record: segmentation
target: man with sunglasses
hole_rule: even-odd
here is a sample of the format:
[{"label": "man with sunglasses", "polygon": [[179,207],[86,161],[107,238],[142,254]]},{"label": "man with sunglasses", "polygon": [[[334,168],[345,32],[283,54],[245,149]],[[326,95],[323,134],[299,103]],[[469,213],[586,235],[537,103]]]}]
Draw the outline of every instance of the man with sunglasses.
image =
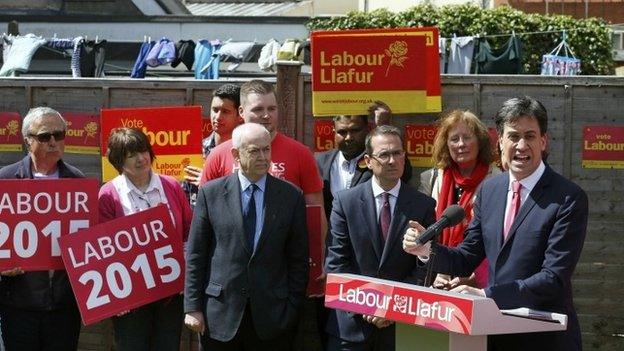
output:
[{"label": "man with sunglasses", "polygon": [[[368,168],[373,174],[371,179],[352,188],[337,192],[333,202],[330,219],[331,239],[326,260],[326,273],[349,273],[421,285],[426,272],[417,266],[417,261],[402,250],[401,241],[404,232],[408,227],[409,220],[423,220],[427,226],[435,222],[435,201],[400,180],[404,170],[405,152],[399,128],[385,125],[372,130],[366,138],[364,159]],[[390,322],[378,317],[367,315],[355,315],[346,311],[332,310],[329,315],[326,329],[328,336],[327,350],[360,350],[391,351],[395,350],[394,335],[394,325]]]},{"label": "man with sunglasses", "polygon": [[[0,314],[2,335],[7,350],[76,350],[81,324],[79,312],[65,270],[26,272],[17,267],[0,273]],[[0,168],[0,179],[36,179],[81,178],[85,175],[76,168],[62,161],[67,124],[61,115],[53,109],[46,107],[38,107],[30,110],[23,120],[22,132],[29,154],[19,162]]]}]

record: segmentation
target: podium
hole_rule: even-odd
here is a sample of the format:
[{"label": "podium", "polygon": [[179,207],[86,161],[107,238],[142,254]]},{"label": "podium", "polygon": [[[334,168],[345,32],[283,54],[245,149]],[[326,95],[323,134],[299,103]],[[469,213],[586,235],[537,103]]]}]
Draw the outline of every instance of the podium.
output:
[{"label": "podium", "polygon": [[326,286],[325,307],[357,313],[373,315],[397,322],[396,327],[396,351],[415,351],[419,350],[434,351],[440,350],[451,351],[487,351],[487,335],[556,331],[564,331],[567,327],[567,315],[523,309],[501,311],[493,300],[489,298],[451,292],[352,274],[328,274]]}]

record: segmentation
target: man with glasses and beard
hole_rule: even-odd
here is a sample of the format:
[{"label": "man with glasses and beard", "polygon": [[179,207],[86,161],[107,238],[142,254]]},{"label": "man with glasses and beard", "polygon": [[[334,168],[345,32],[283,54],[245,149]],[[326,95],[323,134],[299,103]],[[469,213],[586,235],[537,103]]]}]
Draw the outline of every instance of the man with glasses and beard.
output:
[{"label": "man with glasses and beard", "polygon": [[[80,331],[81,322],[79,312],[65,270],[29,272],[25,273],[20,267],[1,272],[0,291],[0,318],[2,322],[2,334],[7,350],[76,350]],[[62,161],[65,146],[64,141],[68,124],[56,110],[46,107],[38,107],[30,110],[23,120],[22,133],[29,153],[20,161],[0,169],[0,179],[38,179],[81,178],[85,175],[76,168]]]}]

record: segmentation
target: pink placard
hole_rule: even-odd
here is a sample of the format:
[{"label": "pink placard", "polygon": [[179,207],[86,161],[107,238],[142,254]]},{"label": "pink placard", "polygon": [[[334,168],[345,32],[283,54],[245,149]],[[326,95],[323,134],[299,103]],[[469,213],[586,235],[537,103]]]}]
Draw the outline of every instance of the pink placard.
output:
[{"label": "pink placard", "polygon": [[6,270],[18,267],[26,271],[35,271],[55,269],[64,269],[58,239],[68,234],[97,223],[98,213],[97,206],[97,198],[99,183],[96,179],[57,179],[51,180],[9,179],[0,181],[0,270]]},{"label": "pink placard", "polygon": [[88,325],[118,314],[119,312],[133,309],[178,293],[183,290],[184,278],[184,265],[182,239],[173,226],[169,212],[165,204],[153,208],[92,227],[60,240],[62,255],[84,324]]}]

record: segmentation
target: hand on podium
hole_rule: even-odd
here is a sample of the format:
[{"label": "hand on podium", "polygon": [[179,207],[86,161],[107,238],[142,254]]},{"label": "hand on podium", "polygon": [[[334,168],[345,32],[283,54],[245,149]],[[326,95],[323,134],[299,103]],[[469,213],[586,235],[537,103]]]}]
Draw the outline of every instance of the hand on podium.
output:
[{"label": "hand on podium", "polygon": [[406,252],[416,256],[422,261],[426,263],[428,261],[431,248],[431,244],[432,243],[428,242],[422,245],[418,244],[416,240],[424,231],[425,233],[425,228],[421,224],[416,221],[409,221],[409,227],[404,236],[403,241],[403,248]]},{"label": "hand on podium", "polygon": [[478,296],[486,297],[484,290],[466,285],[461,285],[449,290],[452,292],[456,292],[464,294],[468,294]]},{"label": "hand on podium", "polygon": [[449,275],[445,274],[438,273],[432,285],[434,288],[439,289],[446,290],[450,290],[461,285],[476,286],[476,278],[474,272],[468,277],[453,277]]},{"label": "hand on podium", "polygon": [[378,328],[381,329],[387,327],[393,323],[393,321],[384,319],[385,318],[369,315],[362,315],[363,320],[369,323],[374,325]]}]

